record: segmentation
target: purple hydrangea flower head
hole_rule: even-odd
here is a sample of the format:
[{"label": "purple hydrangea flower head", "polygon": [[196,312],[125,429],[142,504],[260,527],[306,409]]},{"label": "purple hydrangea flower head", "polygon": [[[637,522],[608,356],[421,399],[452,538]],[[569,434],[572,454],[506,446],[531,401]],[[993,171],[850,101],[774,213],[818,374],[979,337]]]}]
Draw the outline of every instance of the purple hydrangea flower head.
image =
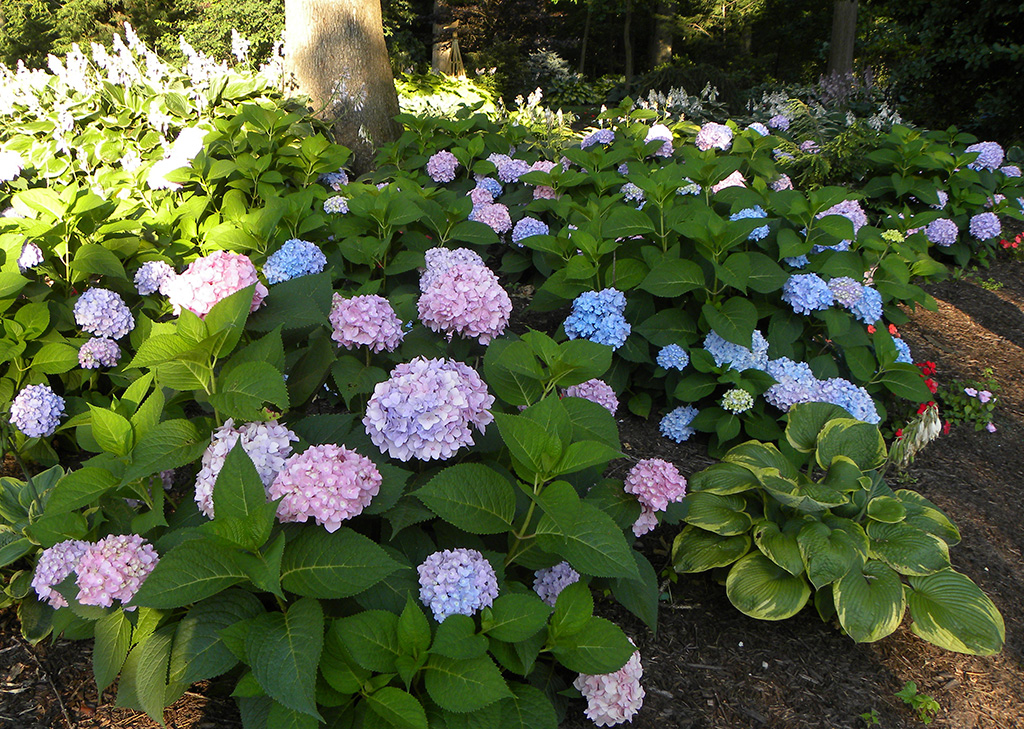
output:
[{"label": "purple hydrangea flower head", "polygon": [[816,274],[796,274],[790,277],[783,286],[782,300],[790,304],[796,313],[805,314],[829,308],[834,302],[834,296],[827,283]]},{"label": "purple hydrangea flower head", "polygon": [[934,205],[930,206],[934,209],[944,209],[948,202],[949,196],[947,192],[938,188],[936,192],[938,199],[938,203]]},{"label": "purple hydrangea flower head", "polygon": [[679,443],[686,441],[696,432],[690,425],[699,412],[697,408],[688,405],[677,407],[664,416],[660,422],[659,429],[661,434]]},{"label": "purple hydrangea flower head", "polygon": [[787,257],[783,259],[786,264],[794,268],[801,269],[809,265],[809,260],[806,254],[794,257]]},{"label": "purple hydrangea flower head", "polygon": [[607,145],[612,143],[615,139],[615,135],[613,131],[609,129],[599,129],[589,134],[582,139],[579,146],[584,149],[595,144]]},{"label": "purple hydrangea flower head", "polygon": [[674,369],[682,371],[689,363],[690,359],[688,352],[678,344],[671,344],[662,348],[657,355],[656,362],[659,366],[667,370]]},{"label": "purple hydrangea flower head", "polygon": [[493,203],[493,196],[487,189],[478,186],[475,187],[467,194],[470,198],[474,207]]},{"label": "purple hydrangea flower head", "polygon": [[778,383],[768,388],[764,394],[766,401],[786,413],[794,404],[817,400],[820,387],[820,383],[806,363],[794,361],[786,357],[781,357],[768,363],[767,373]]},{"label": "purple hydrangea flower head", "polygon": [[654,458],[641,460],[631,468],[624,481],[624,491],[636,495],[641,504],[656,512],[665,511],[670,503],[678,502],[685,496],[687,483],[685,478],[681,475],[675,465],[661,459]]},{"label": "purple hydrangea flower head", "polygon": [[784,115],[779,114],[772,117],[768,120],[767,124],[769,128],[785,131],[789,130],[790,122],[789,118]]},{"label": "purple hydrangea flower head", "polygon": [[947,247],[956,242],[959,232],[958,228],[955,222],[946,218],[939,218],[929,223],[925,228],[925,234],[929,241],[940,246]]},{"label": "purple hydrangea flower head", "polygon": [[459,163],[455,155],[445,149],[436,153],[429,158],[426,167],[426,171],[429,177],[436,183],[449,183],[454,181]]},{"label": "purple hydrangea flower head", "polygon": [[913,364],[913,360],[909,345],[906,341],[901,338],[894,338],[893,341],[897,350],[897,356],[895,361],[902,363]]},{"label": "purple hydrangea flower head", "polygon": [[654,152],[654,156],[667,157],[671,157],[673,153],[673,133],[666,125],[660,124],[656,124],[651,127],[644,140],[646,144],[653,141],[659,141],[663,142],[662,146]]},{"label": "purple hydrangea flower head", "polygon": [[858,303],[863,295],[863,285],[857,281],[850,277],[838,277],[828,281],[828,286],[834,297],[836,303],[845,308],[850,309]]},{"label": "purple hydrangea flower head", "polygon": [[761,136],[767,136],[772,133],[769,128],[764,124],[760,122],[755,122],[750,124],[747,128],[755,132]]},{"label": "purple hydrangea flower head", "polygon": [[576,397],[588,400],[604,407],[613,415],[617,412],[619,403],[615,392],[612,387],[602,380],[595,378],[576,385],[571,386],[563,390],[563,397]]},{"label": "purple hydrangea flower head", "polygon": [[47,602],[52,608],[57,609],[68,605],[67,600],[53,588],[65,580],[76,568],[81,558],[90,546],[89,542],[74,540],[66,540],[46,549],[40,555],[31,584],[40,600]]},{"label": "purple hydrangea flower head", "polygon": [[26,164],[19,153],[13,151],[0,149],[0,183],[11,181],[18,177]]},{"label": "purple hydrangea flower head", "polygon": [[512,242],[522,247],[522,240],[529,237],[539,235],[547,235],[549,232],[549,227],[540,220],[527,216],[518,221],[515,225],[512,232]]},{"label": "purple hydrangea flower head", "polygon": [[310,446],[303,453],[290,456],[267,491],[270,500],[281,499],[276,511],[279,522],[305,522],[311,517],[329,533],[337,532],[342,522],[359,515],[379,492],[382,478],[377,468],[370,459],[346,447],[332,444]]},{"label": "purple hydrangea flower head", "polygon": [[971,397],[977,397],[978,393],[977,388],[969,387],[964,388],[964,393]]},{"label": "purple hydrangea flower head", "polygon": [[472,549],[457,548],[453,550],[448,549],[431,554],[417,567],[420,587],[419,600],[431,610],[435,619],[440,623],[452,614],[472,615],[483,608],[491,606],[498,593],[497,579],[493,567],[480,552]]},{"label": "purple hydrangea flower head", "polygon": [[339,191],[343,186],[348,184],[350,180],[347,174],[343,169],[337,170],[339,171],[321,174],[318,179],[319,182],[330,188],[334,191]]},{"label": "purple hydrangea flower head", "polygon": [[747,411],[753,407],[754,401],[753,396],[747,391],[741,388],[733,388],[724,393],[721,401],[721,405],[723,409],[734,414],[740,414]]},{"label": "purple hydrangea flower head", "polygon": [[134,277],[134,283],[139,294],[145,296],[161,290],[164,285],[176,275],[174,269],[166,262],[157,260],[144,263],[138,270]]},{"label": "purple hydrangea flower head", "polygon": [[794,190],[791,178],[787,174],[782,174],[770,183],[770,187],[772,190],[777,192],[785,190]]},{"label": "purple hydrangea flower head", "polygon": [[487,266],[455,264],[447,268],[436,277],[428,288],[424,290],[418,301],[418,313],[423,323],[435,332],[443,332],[450,338],[455,334],[468,338],[477,338],[481,344],[488,344],[493,338],[501,335],[508,324],[512,308],[511,300],[496,276]]},{"label": "purple hydrangea flower head", "polygon": [[627,182],[621,187],[620,192],[622,194],[625,201],[641,203],[642,204],[645,200],[644,192],[638,186],[631,182]]},{"label": "purple hydrangea flower head", "polygon": [[28,385],[21,390],[11,403],[10,414],[10,422],[28,437],[45,437],[53,434],[59,425],[60,418],[64,411],[66,402],[49,387],[49,385]]},{"label": "purple hydrangea flower head", "polygon": [[101,367],[116,367],[122,353],[114,340],[103,337],[90,338],[80,349],[78,356],[80,366],[85,369],[97,369]]},{"label": "purple hydrangea flower head", "polygon": [[743,175],[737,170],[711,187],[711,191],[713,194],[730,187],[746,187],[746,181]]},{"label": "purple hydrangea flower head", "polygon": [[513,158],[507,155],[499,154],[491,154],[488,158],[496,167],[499,180],[505,184],[518,181],[519,177],[530,171],[530,164],[523,160]]},{"label": "purple hydrangea flower head", "polygon": [[476,252],[465,248],[449,249],[441,247],[436,247],[425,251],[425,268],[422,272],[420,279],[420,290],[425,291],[435,284],[449,268],[456,265],[485,266],[483,259]]},{"label": "purple hydrangea flower head", "polygon": [[1001,232],[1001,224],[997,215],[990,212],[986,212],[975,215],[970,219],[969,228],[970,233],[978,240],[983,241],[999,236]]},{"label": "purple hydrangea flower head", "polygon": [[882,317],[883,311],[883,307],[881,295],[877,290],[869,286],[863,286],[861,298],[850,309],[851,313],[860,321],[865,324],[872,325]]},{"label": "purple hydrangea flower head", "polygon": [[502,184],[493,178],[480,175],[476,175],[475,178],[476,186],[484,189],[491,193],[492,197],[496,199],[498,197],[502,194],[503,190]]},{"label": "purple hydrangea flower head", "polygon": [[978,157],[967,165],[969,169],[976,170],[994,170],[1000,167],[1004,158],[1004,150],[997,142],[980,142],[969,146],[965,150],[966,153],[978,153]]},{"label": "purple hydrangea flower head", "polygon": [[586,698],[588,703],[585,714],[597,727],[605,727],[630,722],[642,706],[645,692],[640,683],[642,668],[639,651],[636,651],[622,668],[613,673],[598,675],[580,674],[572,685]]},{"label": "purple hydrangea flower head", "polygon": [[211,442],[204,452],[196,479],[194,497],[201,512],[211,519],[215,516],[213,497],[214,486],[227,457],[232,448],[240,441],[243,449],[252,461],[265,488],[270,486],[292,452],[292,443],[298,441],[298,436],[288,428],[273,421],[247,423],[236,429],[231,418],[212,432]]},{"label": "purple hydrangea flower head", "polygon": [[727,150],[731,145],[733,137],[733,132],[731,128],[725,125],[712,122],[707,122],[701,128],[696,136],[695,143],[699,150],[706,151],[713,148],[721,150]]},{"label": "purple hydrangea flower head", "polygon": [[44,258],[42,251],[37,244],[27,241],[23,245],[17,262],[19,270],[22,273],[38,265],[43,262]]},{"label": "purple hydrangea flower head", "polygon": [[852,383],[842,378],[831,378],[819,383],[817,400],[831,403],[843,408],[856,419],[873,424],[878,424],[880,419],[873,400],[867,390]]},{"label": "purple hydrangea flower head", "polygon": [[493,203],[474,206],[468,218],[469,220],[483,223],[487,225],[500,235],[509,231],[512,227],[511,216],[510,218],[508,207],[500,203]]},{"label": "purple hydrangea flower head", "polygon": [[542,568],[536,571],[533,589],[542,600],[550,606],[554,607],[558,596],[566,587],[580,580],[580,574],[569,565],[565,560],[551,567]]},{"label": "purple hydrangea flower head", "polygon": [[799,149],[803,152],[809,154],[818,154],[820,151],[820,147],[816,141],[808,139],[804,141],[799,145]]},{"label": "purple hydrangea flower head", "polygon": [[120,296],[115,292],[100,288],[90,288],[82,294],[74,306],[75,321],[84,331],[100,337],[108,337],[112,339],[119,339],[129,333],[135,327],[135,320],[128,307]]},{"label": "purple hydrangea flower head", "polygon": [[182,273],[165,283],[163,289],[174,308],[176,315],[183,308],[187,308],[201,318],[205,318],[215,304],[234,293],[253,285],[255,286],[250,312],[258,310],[268,292],[266,286],[259,281],[255,267],[247,256],[227,251],[219,250],[207,256],[196,259]]},{"label": "purple hydrangea flower head", "polygon": [[867,223],[867,216],[859,201],[850,199],[843,201],[815,215],[819,219],[831,215],[839,215],[847,218],[853,223],[854,233],[856,235],[860,228]]},{"label": "purple hydrangea flower head", "polygon": [[414,457],[421,460],[446,460],[461,448],[474,443],[471,426],[482,432],[494,418],[490,410],[495,398],[488,393],[486,384],[472,368],[458,361],[419,357],[407,363],[400,364],[393,369],[388,380],[377,384],[367,405],[363,423],[370,438],[376,446],[393,457],[405,462]]},{"label": "purple hydrangea flower head", "polygon": [[[767,217],[767,214],[758,204],[750,208],[745,208],[729,216],[730,221],[736,221],[746,219],[762,219]],[[769,233],[769,226],[765,225],[754,229],[748,236],[748,240],[758,241],[763,240]]]},{"label": "purple hydrangea flower head", "polygon": [[372,352],[394,351],[400,344],[404,336],[402,325],[388,300],[378,295],[363,295],[346,299],[336,292],[332,299],[332,306],[329,316],[332,327],[332,339],[347,349],[353,349],[359,346],[368,346]]},{"label": "purple hydrangea flower head", "polygon": [[569,339],[585,338],[598,343],[607,345],[616,350],[623,345],[631,332],[631,327],[623,315],[626,304],[624,293],[612,288],[594,292],[584,292],[574,300],[572,312],[564,323],[565,332]]},{"label": "purple hydrangea flower head", "polygon": [[159,557],[153,546],[140,536],[133,535],[111,535],[89,546],[78,562],[76,583],[79,589],[77,600],[83,605],[112,606],[115,599],[122,603],[128,603],[159,561]]},{"label": "purple hydrangea flower head", "polygon": [[325,255],[318,246],[313,243],[298,239],[289,239],[276,252],[269,256],[263,267],[263,272],[269,284],[275,284],[295,278],[318,273],[324,270],[327,260]]},{"label": "purple hydrangea flower head", "polygon": [[1005,165],[998,170],[1008,177],[1017,178],[1021,177],[1021,169],[1016,165]]},{"label": "purple hydrangea flower head", "polygon": [[993,398],[993,394],[987,390],[983,390],[978,393],[977,397],[981,403],[988,403]]},{"label": "purple hydrangea flower head", "polygon": [[985,429],[990,433],[995,433],[997,430],[997,428],[993,422],[990,422],[986,424]]},{"label": "purple hydrangea flower head", "polygon": [[348,198],[340,195],[336,195],[325,200],[323,206],[324,212],[328,214],[347,214],[349,211]]},{"label": "purple hydrangea flower head", "polygon": [[726,340],[712,330],[706,337],[703,344],[704,348],[711,354],[717,367],[725,369],[733,369],[741,372],[748,369],[755,369],[764,371],[768,363],[768,353],[769,344],[763,335],[759,330],[754,330],[752,336],[751,347],[745,347]]}]

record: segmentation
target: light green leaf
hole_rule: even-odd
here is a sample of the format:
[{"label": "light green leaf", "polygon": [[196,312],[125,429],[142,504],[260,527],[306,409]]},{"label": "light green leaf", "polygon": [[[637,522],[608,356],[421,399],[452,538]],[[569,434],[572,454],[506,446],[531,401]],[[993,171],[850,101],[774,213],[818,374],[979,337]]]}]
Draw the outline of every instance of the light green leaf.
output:
[{"label": "light green leaf", "polygon": [[885,443],[877,426],[847,418],[833,419],[825,424],[818,437],[815,457],[820,467],[828,468],[835,456],[844,456],[852,460],[864,471],[875,469],[885,460],[886,454]]},{"label": "light green leaf", "polygon": [[161,422],[141,437],[132,452],[132,461],[120,483],[126,484],[162,471],[179,467],[196,461],[205,450],[208,444],[208,439],[200,437],[198,430],[190,421],[182,419]]},{"label": "light green leaf", "polygon": [[98,444],[106,451],[119,456],[126,456],[131,450],[134,439],[132,426],[126,418],[110,410],[90,405],[92,428],[92,433]]},{"label": "light green leaf", "polygon": [[1005,642],[1005,627],[1003,619],[997,608],[970,578],[951,569],[947,569],[928,576],[910,576],[907,589],[907,601],[912,621],[911,630],[920,637],[942,648],[972,655],[993,655],[1001,650]]},{"label": "light green leaf", "polygon": [[672,551],[673,568],[680,573],[696,573],[733,564],[749,551],[751,546],[751,539],[748,534],[726,537],[687,524],[674,540]]},{"label": "light green leaf", "polygon": [[42,347],[32,360],[32,369],[43,374],[53,375],[65,373],[79,365],[78,352],[75,348],[62,342],[49,342]]},{"label": "light green leaf", "polygon": [[66,513],[90,504],[99,499],[104,493],[118,485],[117,479],[106,468],[90,467],[84,467],[74,471],[70,472],[60,479],[51,494],[46,506],[46,514]]},{"label": "light green leaf", "polygon": [[686,515],[682,518],[686,523],[723,536],[733,536],[746,533],[753,524],[751,517],[745,512],[746,502],[742,497],[733,495],[723,496],[707,492],[693,492],[684,497]]}]

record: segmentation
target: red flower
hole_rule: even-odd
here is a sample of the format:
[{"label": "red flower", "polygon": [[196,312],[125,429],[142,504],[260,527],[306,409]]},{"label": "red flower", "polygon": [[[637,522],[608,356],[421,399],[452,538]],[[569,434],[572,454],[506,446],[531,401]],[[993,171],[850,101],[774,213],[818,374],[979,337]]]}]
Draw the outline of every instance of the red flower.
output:
[{"label": "red flower", "polygon": [[937,370],[936,363],[930,361],[926,361],[922,363],[917,363],[917,365],[921,370],[921,374],[924,376],[929,376],[935,374]]},{"label": "red flower", "polygon": [[867,332],[870,334],[874,334],[876,330],[875,326],[873,325],[868,325],[867,328]]},{"label": "red flower", "polygon": [[949,420],[946,420],[943,426],[942,433],[948,435],[950,431],[951,425]]},{"label": "red flower", "polygon": [[903,429],[901,428],[896,431],[895,436],[897,438],[901,438],[903,435]]},{"label": "red flower", "polygon": [[931,393],[934,394],[937,392],[937,384],[930,378],[925,379],[925,384],[928,388]]},{"label": "red flower", "polygon": [[888,329],[890,334],[894,337],[900,338],[899,332],[894,324],[889,324]]},{"label": "red flower", "polygon": [[920,404],[916,414],[920,415],[929,407],[935,405],[935,401],[928,401],[930,402]]}]

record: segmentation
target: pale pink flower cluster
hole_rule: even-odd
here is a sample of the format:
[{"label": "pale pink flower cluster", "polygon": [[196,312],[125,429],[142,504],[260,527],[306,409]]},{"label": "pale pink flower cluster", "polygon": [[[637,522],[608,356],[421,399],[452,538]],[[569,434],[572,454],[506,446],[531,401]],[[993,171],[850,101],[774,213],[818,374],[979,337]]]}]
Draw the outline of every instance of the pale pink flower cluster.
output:
[{"label": "pale pink flower cluster", "polygon": [[159,560],[156,550],[139,535],[111,535],[89,546],[80,559],[76,567],[77,577],[76,583],[79,589],[77,600],[83,605],[112,606],[114,599],[126,604],[130,601],[146,578],[153,570]]},{"label": "pale pink flower cluster", "polygon": [[429,177],[436,183],[449,183],[454,181],[459,163],[455,155],[445,149],[436,153],[429,158],[426,167],[426,171]]},{"label": "pale pink flower cluster", "polygon": [[472,221],[481,222],[492,228],[496,233],[500,234],[507,233],[512,227],[512,223],[508,208],[507,206],[501,203],[485,203],[480,205],[475,205],[470,214],[468,219]]},{"label": "pale pink flower cluster", "polygon": [[652,530],[657,524],[656,513],[667,509],[669,503],[679,502],[685,496],[687,482],[674,465],[661,459],[645,459],[638,462],[629,472],[624,483],[624,491],[636,495],[643,509],[640,517],[633,527],[634,534],[638,537]]},{"label": "pale pink flower cluster", "polygon": [[76,540],[66,540],[44,550],[40,555],[31,584],[41,601],[45,601],[55,609],[68,606],[66,599],[58,592],[52,588],[64,581],[76,568],[82,556],[90,546],[88,542]]},{"label": "pale pink flower cluster", "polygon": [[622,668],[613,673],[600,675],[580,674],[573,684],[587,700],[588,704],[585,714],[598,727],[612,726],[631,721],[642,706],[645,692],[640,683],[642,668],[639,651],[636,651]]},{"label": "pale pink flower cluster", "polygon": [[455,334],[468,338],[477,338],[481,344],[488,344],[493,338],[502,334],[508,324],[512,306],[510,298],[499,282],[497,277],[487,266],[457,264],[449,267],[435,277],[429,287],[424,290],[418,301],[418,312],[423,323],[435,332],[443,332],[450,338]]},{"label": "pale pink flower cluster", "polygon": [[400,344],[404,336],[401,323],[388,300],[378,295],[362,295],[347,299],[335,292],[329,317],[332,327],[332,339],[349,350],[359,346],[366,346],[376,353],[383,351],[393,352]]},{"label": "pale pink flower cluster", "polygon": [[619,403],[615,392],[610,385],[599,379],[595,378],[579,384],[571,386],[563,390],[563,397],[577,397],[591,401],[606,408],[612,415],[616,413]]},{"label": "pale pink flower cluster", "polygon": [[[551,186],[545,185],[538,185],[534,187],[533,195],[534,199],[558,199],[558,194]],[[531,165],[530,171],[550,172],[555,167],[557,163],[545,160],[538,160]]]},{"label": "pale pink flower cluster", "polygon": [[660,124],[656,124],[651,127],[644,140],[646,144],[653,141],[663,141],[662,146],[654,152],[654,156],[667,157],[671,157],[673,153],[673,133],[666,125]]},{"label": "pale pink flower cluster", "polygon": [[711,187],[712,193],[716,193],[723,189],[730,187],[746,187],[746,181],[743,175],[737,170],[722,180]]},{"label": "pale pink flower cluster", "polygon": [[216,303],[236,292],[254,284],[255,288],[250,312],[259,308],[268,292],[266,286],[259,281],[255,267],[247,256],[227,251],[216,251],[208,256],[202,257],[190,263],[183,273],[167,281],[161,291],[166,294],[174,308],[175,314],[179,314],[182,308],[187,308],[201,318],[205,317]]},{"label": "pale pink flower cluster", "polygon": [[425,291],[435,284],[450,267],[457,265],[468,265],[485,266],[483,259],[475,252],[466,248],[449,249],[441,247],[436,247],[427,250],[424,255],[425,259],[425,268],[422,273],[419,284],[421,291]]},{"label": "pale pink flower cluster", "polygon": [[733,132],[731,128],[727,126],[713,122],[707,122],[702,126],[697,135],[695,142],[698,149],[705,151],[714,148],[722,150],[727,150],[731,145],[733,137]]},{"label": "pale pink flower cluster", "polygon": [[418,357],[408,363],[400,364],[393,369],[388,380],[377,384],[367,405],[363,423],[372,442],[384,452],[404,462],[414,457],[422,460],[447,460],[461,447],[474,444],[471,426],[482,432],[494,420],[490,410],[495,398],[488,393],[486,384],[473,369],[459,361]]},{"label": "pale pink flower cluster", "polygon": [[370,459],[343,446],[324,444],[310,447],[302,453],[290,457],[268,490],[270,499],[281,499],[276,513],[280,522],[305,522],[311,517],[330,533],[337,531],[342,522],[360,514],[378,493],[382,482],[381,474]]},{"label": "pale pink flower cluster", "polygon": [[200,470],[196,477],[195,498],[200,511],[210,519],[214,518],[213,490],[218,476],[231,449],[241,440],[242,448],[252,461],[265,488],[272,483],[292,452],[291,442],[298,441],[298,436],[288,428],[273,421],[247,423],[235,429],[233,420],[228,418],[223,425],[214,430],[210,443],[202,457]]}]

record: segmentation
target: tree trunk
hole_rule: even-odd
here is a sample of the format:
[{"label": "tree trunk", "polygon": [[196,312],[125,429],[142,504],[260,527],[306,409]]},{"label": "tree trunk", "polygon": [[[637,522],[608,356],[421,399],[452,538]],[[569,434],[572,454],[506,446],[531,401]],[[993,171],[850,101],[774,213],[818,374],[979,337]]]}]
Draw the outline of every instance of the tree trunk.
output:
[{"label": "tree trunk", "polygon": [[451,21],[450,12],[443,0],[434,0],[433,11],[433,24],[432,35],[433,39],[431,68],[435,73],[451,75],[452,71],[452,62]]},{"label": "tree trunk", "polygon": [[654,19],[654,26],[649,45],[650,66],[654,68],[670,61],[672,54],[672,30],[668,21],[673,9],[669,0],[658,0],[655,10]]},{"label": "tree trunk", "polygon": [[376,150],[386,142],[396,139],[402,130],[394,119],[399,110],[396,90],[384,39],[380,0],[285,0],[286,62],[301,92],[309,96],[317,115],[331,125],[335,140],[353,150],[352,169],[357,175],[370,169]]},{"label": "tree trunk", "polygon": [[835,0],[833,6],[833,19],[828,70],[828,75],[837,75],[846,76],[853,73],[854,46],[856,37],[856,25],[858,5],[857,0]]},{"label": "tree trunk", "polygon": [[577,72],[583,75],[589,35],[593,11],[593,6],[594,0],[588,0],[586,16],[581,45],[580,56]]},{"label": "tree trunk", "polygon": [[633,72],[633,54],[631,34],[632,6],[632,0],[626,0],[625,9],[625,17],[623,27],[623,43],[625,59],[625,85],[627,93],[631,91]]}]

